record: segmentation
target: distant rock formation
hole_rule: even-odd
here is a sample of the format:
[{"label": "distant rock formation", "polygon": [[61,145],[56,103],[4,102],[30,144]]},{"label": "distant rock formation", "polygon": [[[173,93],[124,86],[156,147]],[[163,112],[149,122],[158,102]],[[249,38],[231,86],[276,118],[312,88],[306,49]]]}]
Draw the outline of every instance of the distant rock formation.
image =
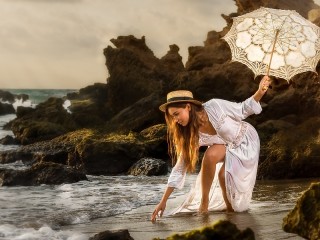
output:
[{"label": "distant rock formation", "polygon": [[15,110],[12,104],[17,100],[20,100],[25,101],[29,99],[29,96],[25,94],[13,94],[8,91],[0,90],[0,115],[13,114],[15,113]]},{"label": "distant rock formation", "polygon": [[61,135],[65,133],[79,128],[79,126],[73,119],[69,113],[63,108],[63,104],[64,100],[60,98],[55,98],[51,97],[46,102],[38,104],[36,108],[34,109],[22,107],[17,107],[17,118],[8,123],[6,127],[10,127],[18,141],[22,144],[30,144],[36,142],[54,138]]},{"label": "distant rock formation", "polygon": [[149,176],[153,176],[164,175],[168,173],[168,167],[167,163],[160,159],[147,158],[143,158],[141,159],[133,165],[132,165],[128,171],[128,174],[136,176],[141,175]]},{"label": "distant rock formation", "polygon": [[11,104],[15,102],[16,99],[20,100],[25,101],[29,99],[29,96],[25,94],[13,94],[9,92],[11,91],[8,91],[0,90],[0,99],[1,101],[11,103]]},{"label": "distant rock formation", "polygon": [[4,103],[0,102],[0,116],[3,115],[10,114],[14,114],[15,112],[15,110],[13,106],[11,105],[13,104]]}]

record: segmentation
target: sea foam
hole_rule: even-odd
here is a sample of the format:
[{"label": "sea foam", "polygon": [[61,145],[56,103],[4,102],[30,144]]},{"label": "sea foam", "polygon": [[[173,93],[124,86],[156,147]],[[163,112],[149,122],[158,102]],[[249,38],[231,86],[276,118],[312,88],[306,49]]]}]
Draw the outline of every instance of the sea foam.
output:
[{"label": "sea foam", "polygon": [[69,100],[65,100],[65,102],[63,104],[64,109],[66,109],[68,113],[72,114],[70,113],[72,113],[69,108],[71,105],[71,101]]},{"label": "sea foam", "polygon": [[0,240],[12,240],[29,239],[38,240],[47,239],[76,240],[74,239],[81,240],[87,240],[88,236],[84,234],[72,232],[73,231],[66,231],[54,230],[48,226],[46,225],[43,226],[38,229],[30,228],[19,228],[13,225],[7,224],[3,224],[5,225],[0,225]]},{"label": "sea foam", "polygon": [[26,107],[30,107],[35,108],[36,104],[32,103],[32,101],[31,100],[27,100],[23,101],[23,99],[15,99],[15,101],[12,105],[14,108],[16,112],[17,108],[17,107],[21,106]]}]

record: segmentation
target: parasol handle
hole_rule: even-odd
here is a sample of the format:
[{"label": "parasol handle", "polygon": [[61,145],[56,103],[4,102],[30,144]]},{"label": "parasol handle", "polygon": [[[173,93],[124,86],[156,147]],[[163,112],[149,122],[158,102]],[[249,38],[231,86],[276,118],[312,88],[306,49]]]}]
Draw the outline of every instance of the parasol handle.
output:
[{"label": "parasol handle", "polygon": [[[280,30],[281,29],[276,29],[276,32],[274,40],[271,54],[270,58],[269,63],[267,66],[267,74],[265,75],[269,76],[270,67],[274,51],[276,43]],[[265,88],[262,90],[266,90]]]}]

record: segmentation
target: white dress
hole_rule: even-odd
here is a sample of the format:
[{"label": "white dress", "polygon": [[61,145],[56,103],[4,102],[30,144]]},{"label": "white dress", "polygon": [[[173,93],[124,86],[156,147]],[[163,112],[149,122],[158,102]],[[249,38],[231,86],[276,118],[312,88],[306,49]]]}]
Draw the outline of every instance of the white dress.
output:
[{"label": "white dress", "polygon": [[[225,163],[225,173],[227,196],[233,208],[237,212],[241,212],[248,209],[256,179],[260,148],[260,142],[259,137],[255,129],[248,123],[242,120],[253,114],[259,114],[262,109],[260,104],[251,97],[241,103],[237,103],[219,99],[213,99],[203,104],[204,108],[208,115],[210,121],[217,133],[216,135],[210,135],[199,132],[199,146],[210,146],[214,144],[225,144],[226,148]],[[193,212],[198,211],[201,200],[201,184],[200,175],[199,173],[196,182],[192,187],[185,201],[178,207],[169,213],[169,215],[175,214],[181,212]],[[208,211],[217,211],[226,209],[218,179],[218,173],[223,163],[218,163],[216,167],[216,173],[210,190]],[[186,171],[184,164],[183,159],[179,159],[173,168],[168,180],[168,186],[180,189],[184,186]]]}]

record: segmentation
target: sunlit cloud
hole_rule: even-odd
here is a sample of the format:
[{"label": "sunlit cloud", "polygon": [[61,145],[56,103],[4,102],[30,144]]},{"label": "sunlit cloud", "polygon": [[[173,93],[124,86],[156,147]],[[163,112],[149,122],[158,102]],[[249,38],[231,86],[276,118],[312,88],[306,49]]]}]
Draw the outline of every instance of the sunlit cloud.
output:
[{"label": "sunlit cloud", "polygon": [[147,44],[157,57],[161,57],[167,53],[170,44],[178,44],[184,63],[187,58],[189,46],[202,46],[208,31],[215,30],[220,30],[226,25],[225,20],[221,17],[221,13],[228,14],[237,11],[233,0],[205,0],[201,1],[187,0],[142,0],[138,1],[126,0],[111,1],[107,0],[44,0],[0,0],[0,13],[1,17],[0,28],[0,88],[78,88],[87,86],[95,82],[106,82],[107,72],[104,62],[103,49],[111,44],[110,39],[126,35],[133,35],[139,38],[145,35]]}]

